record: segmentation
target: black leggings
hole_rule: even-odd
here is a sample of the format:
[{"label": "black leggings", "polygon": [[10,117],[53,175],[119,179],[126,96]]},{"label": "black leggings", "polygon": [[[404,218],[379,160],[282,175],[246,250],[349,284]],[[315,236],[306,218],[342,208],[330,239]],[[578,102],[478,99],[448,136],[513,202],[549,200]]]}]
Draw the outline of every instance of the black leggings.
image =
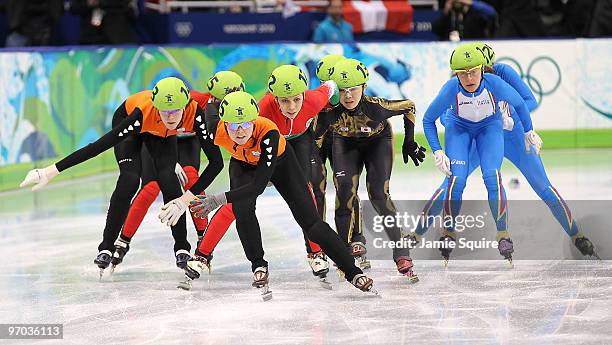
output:
[{"label": "black leggings", "polygon": [[[278,158],[274,172],[271,179],[275,187],[286,202],[299,225],[312,241],[318,243],[325,252],[338,266],[345,274],[346,279],[350,281],[356,274],[363,273],[360,269],[356,267],[350,254],[346,251],[341,239],[331,228],[328,224],[322,221],[318,215],[312,196],[307,187],[306,179],[301,170],[292,148],[287,144],[284,154]],[[236,227],[247,258],[251,263],[253,272],[257,267],[263,266],[267,267],[268,263],[264,259],[264,251],[262,245],[261,232],[255,212],[257,195],[252,198],[244,199],[233,202],[233,209],[236,219]],[[254,179],[256,167],[231,158],[229,169],[231,189],[234,189],[249,183]]]},{"label": "black leggings", "polygon": [[[108,250],[114,253],[114,243],[119,235],[128,213],[131,201],[139,188],[142,165],[141,150],[143,143],[151,155],[165,204],[182,195],[181,187],[174,170],[177,160],[177,145],[176,136],[165,138],[158,137],[147,133],[133,134],[114,147],[114,154],[119,166],[119,175],[114,192],[111,197],[104,230],[102,242],[98,245],[98,250]],[[185,215],[183,215],[172,229],[172,233],[175,241],[174,250],[184,249],[190,251],[190,245],[187,238]],[[113,126],[115,126],[123,119],[117,116],[113,118]]]},{"label": "black leggings", "polygon": [[[313,191],[321,219],[325,220],[326,210],[326,201],[325,196],[327,184],[327,172],[326,163],[328,159],[333,170],[332,148],[333,138],[333,131],[328,131],[324,138],[320,149],[314,144],[311,156],[311,180],[313,187]],[[366,239],[363,235],[361,217],[361,209],[359,197],[357,196],[353,199],[352,214],[353,223],[350,242],[361,242],[366,243]]]},{"label": "black leggings", "polygon": [[[335,218],[337,230],[344,241],[351,241],[354,221],[353,216],[353,206],[356,198],[359,185],[359,179],[364,166],[367,172],[366,179],[366,186],[369,198],[374,208],[379,215],[386,216],[396,216],[396,209],[389,193],[389,184],[393,160],[393,146],[391,129],[389,125],[384,131],[374,137],[359,139],[347,138],[337,135],[333,135],[333,157],[334,181],[336,188],[336,203]],[[385,231],[389,239],[396,242],[401,240],[402,236],[401,230],[397,227],[388,227]],[[393,253],[393,259],[404,255],[409,256],[408,248],[394,248]]]},{"label": "black leggings", "polygon": [[[310,160],[312,154],[314,139],[312,131],[309,128],[305,133],[299,136],[292,139],[287,140],[287,142],[292,148],[294,152],[300,168],[302,172],[304,172],[307,180],[310,184],[312,189],[311,176],[310,172],[311,168],[310,166],[311,164]],[[308,237],[305,231],[303,231],[306,249],[308,253],[313,253],[313,250],[310,245]],[[319,205],[317,202],[317,208]]]}]

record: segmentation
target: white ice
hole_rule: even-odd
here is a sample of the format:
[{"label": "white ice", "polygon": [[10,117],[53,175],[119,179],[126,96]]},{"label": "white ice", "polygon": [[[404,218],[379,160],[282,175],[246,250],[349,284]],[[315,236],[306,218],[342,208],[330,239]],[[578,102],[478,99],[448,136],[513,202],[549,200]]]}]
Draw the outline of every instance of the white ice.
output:
[{"label": "white ice", "polygon": [[[233,226],[214,253],[212,275],[205,274],[189,292],[175,289],[183,274],[174,266],[171,234],[155,217],[161,202],[156,202],[132,242],[132,248],[113,276],[106,275],[99,283],[97,267],[92,263],[104,224],[105,214],[115,179],[114,174],[55,184],[36,194],[24,191],[0,194],[0,323],[63,323],[64,340],[24,340],[13,343],[35,344],[419,344],[612,344],[612,261],[516,261],[512,270],[502,260],[482,261],[453,260],[446,270],[440,260],[415,260],[415,268],[421,281],[412,286],[396,273],[392,261],[374,261],[370,273],[382,297],[363,294],[339,278],[334,270],[329,274],[335,288],[331,291],[321,288],[307,268],[302,236],[281,198],[271,189],[259,198],[258,207],[267,259],[270,263],[272,300],[264,303],[251,285],[251,273]],[[612,151],[608,150],[554,151],[550,155],[556,163],[548,169],[552,181],[567,199],[609,199],[612,191]],[[426,199],[442,180],[430,161],[422,168],[402,168],[398,158],[391,186],[394,199]],[[518,189],[509,190],[509,198],[534,200],[535,196],[514,169],[504,168],[504,179],[518,177],[522,183]],[[485,194],[478,173],[469,181],[466,198],[483,198]],[[599,165],[583,165],[584,154],[603,159]],[[213,192],[223,190],[228,180],[222,179],[214,185]],[[333,205],[333,189],[330,185],[327,205]],[[190,224],[190,241],[195,244],[195,235]]]}]

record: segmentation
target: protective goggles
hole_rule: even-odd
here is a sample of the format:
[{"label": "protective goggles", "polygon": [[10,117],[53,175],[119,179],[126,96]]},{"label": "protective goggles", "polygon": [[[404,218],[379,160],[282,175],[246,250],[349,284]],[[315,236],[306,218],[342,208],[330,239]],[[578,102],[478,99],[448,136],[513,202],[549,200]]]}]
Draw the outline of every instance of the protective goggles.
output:
[{"label": "protective goggles", "polygon": [[340,88],[339,91],[342,94],[346,94],[350,93],[351,94],[355,94],[360,88],[361,90],[362,85],[358,85],[350,88]]},{"label": "protective goggles", "polygon": [[161,110],[159,111],[160,115],[165,116],[169,116],[178,114],[182,109],[177,109],[173,110]]},{"label": "protective goggles", "polygon": [[240,128],[242,128],[244,130],[248,129],[254,125],[254,121],[246,121],[248,122],[236,123],[226,123],[227,129],[230,131],[235,132]]},{"label": "protective goggles", "polygon": [[480,70],[483,66],[482,64],[468,69],[465,69],[455,70],[455,73],[460,77],[474,76],[478,70]]}]

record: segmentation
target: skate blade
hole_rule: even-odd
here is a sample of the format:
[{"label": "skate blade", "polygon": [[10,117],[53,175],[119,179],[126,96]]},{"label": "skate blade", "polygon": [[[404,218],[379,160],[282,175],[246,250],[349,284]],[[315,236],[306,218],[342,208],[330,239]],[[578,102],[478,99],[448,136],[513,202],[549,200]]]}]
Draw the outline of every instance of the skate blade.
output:
[{"label": "skate blade", "polygon": [[414,275],[410,276],[411,275],[404,274],[405,277],[406,275],[409,284],[414,284],[418,282],[419,282],[419,280],[418,276]]},{"label": "skate blade", "polygon": [[332,284],[328,281],[327,281],[326,277],[322,277],[324,278],[319,278],[319,283],[321,286],[322,287],[328,290],[333,290],[333,288]]},{"label": "skate blade", "polygon": [[114,273],[117,266],[118,265],[113,265],[111,266],[110,275],[114,275],[112,274]]},{"label": "skate blade", "polygon": [[177,286],[178,289],[186,290],[187,291],[191,290],[192,286],[191,280],[184,280],[186,281],[179,282]]},{"label": "skate blade", "polygon": [[382,296],[378,290],[372,287],[372,288],[369,289],[371,290],[365,291],[365,293],[370,294],[377,297],[382,297]]},{"label": "skate blade", "polygon": [[444,258],[443,260],[443,264],[444,268],[448,268],[449,260],[450,259]]},{"label": "skate blade", "polygon": [[507,260],[509,267],[510,268],[514,268],[513,260],[514,259],[510,258],[505,259]]},{"label": "skate blade", "polygon": [[104,274],[104,270],[106,269],[103,268],[99,268],[99,280],[101,283]]},{"label": "skate blade", "polygon": [[261,296],[264,302],[272,299],[272,292],[273,291],[269,290],[269,285],[265,285],[257,288],[260,289],[261,289]]}]

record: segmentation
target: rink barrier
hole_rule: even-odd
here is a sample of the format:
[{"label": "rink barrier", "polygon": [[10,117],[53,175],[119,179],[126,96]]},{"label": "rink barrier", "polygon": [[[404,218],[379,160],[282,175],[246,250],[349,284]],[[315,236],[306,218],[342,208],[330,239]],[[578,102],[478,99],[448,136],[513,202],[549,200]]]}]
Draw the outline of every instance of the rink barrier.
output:
[{"label": "rink barrier", "polygon": [[[355,45],[277,44],[115,47],[69,47],[0,52],[0,69],[4,86],[0,91],[2,123],[0,127],[0,190],[14,189],[29,169],[44,166],[95,140],[109,129],[113,112],[129,94],[149,88],[159,79],[168,76],[181,76],[195,89],[202,90],[209,76],[217,70],[231,69],[243,75],[248,91],[258,98],[265,94],[269,72],[279,64],[296,63],[314,78],[317,61],[326,53],[339,53],[362,60],[369,68],[368,94],[391,99],[409,98],[415,101],[417,110],[417,141],[426,146],[422,133],[421,115],[449,75],[447,61],[454,44],[443,42],[425,43],[362,43]],[[609,61],[612,56],[612,39],[580,40],[513,41],[492,42],[499,60],[512,65],[532,88],[540,105],[533,113],[534,125],[545,141],[545,148],[612,147],[612,106],[609,102]],[[98,158],[62,173],[58,179],[79,177],[117,169],[110,150]],[[395,133],[402,133],[401,117],[391,119]],[[311,88],[318,86],[318,81],[311,78]],[[586,54],[595,50],[598,54]]]}]

